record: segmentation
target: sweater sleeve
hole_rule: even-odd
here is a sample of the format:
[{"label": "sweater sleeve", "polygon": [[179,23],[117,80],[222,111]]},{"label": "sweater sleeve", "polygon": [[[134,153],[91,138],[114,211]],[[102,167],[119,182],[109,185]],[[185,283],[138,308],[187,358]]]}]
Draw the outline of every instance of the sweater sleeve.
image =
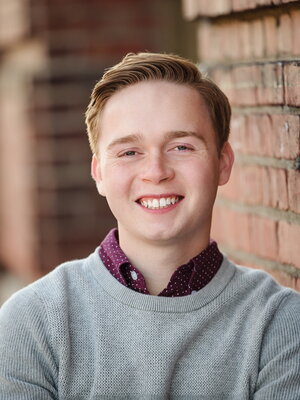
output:
[{"label": "sweater sleeve", "polygon": [[261,349],[260,366],[256,389],[254,396],[254,400],[296,400],[300,399],[300,296],[293,292],[283,299],[265,333]]},{"label": "sweater sleeve", "polygon": [[28,289],[24,289],[15,295],[7,302],[3,306],[0,311],[0,398],[8,400],[52,400],[57,399],[57,392],[55,383],[56,379],[56,368],[50,345],[49,326],[47,323],[46,313],[41,303],[32,290]]}]

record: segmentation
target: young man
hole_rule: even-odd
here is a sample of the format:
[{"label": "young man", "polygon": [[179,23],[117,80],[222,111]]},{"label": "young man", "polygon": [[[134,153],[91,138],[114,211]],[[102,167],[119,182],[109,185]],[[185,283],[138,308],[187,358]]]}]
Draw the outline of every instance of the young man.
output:
[{"label": "young man", "polygon": [[0,316],[0,399],[63,399],[134,399],[287,400],[300,399],[300,296],[292,290],[280,287],[266,273],[236,266],[220,253],[216,244],[210,237],[212,210],[218,186],[228,182],[234,156],[228,141],[230,108],[226,97],[216,85],[202,76],[194,64],[177,56],[147,53],[127,55],[119,64],[107,71],[95,87],[86,116],[89,138],[93,154],[92,174],[100,194],[106,197],[109,205],[117,220],[118,229],[110,232],[95,252],[85,259],[65,263],[43,278],[17,293],[3,306]]}]

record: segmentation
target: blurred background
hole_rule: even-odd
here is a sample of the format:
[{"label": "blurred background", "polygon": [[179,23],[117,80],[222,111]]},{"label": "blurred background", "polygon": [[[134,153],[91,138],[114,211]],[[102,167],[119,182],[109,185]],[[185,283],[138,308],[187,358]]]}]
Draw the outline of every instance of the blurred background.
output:
[{"label": "blurred background", "polygon": [[0,261],[2,273],[2,297],[6,297],[14,281],[19,285],[32,281],[47,272],[63,261],[86,256],[97,246],[108,231],[115,223],[104,199],[100,198],[90,175],[90,162],[91,156],[84,123],[84,115],[92,88],[103,73],[104,69],[117,63],[129,51],[173,52],[197,60],[195,25],[184,20],[181,0],[0,0],[0,119],[1,132],[0,145]]},{"label": "blurred background", "polygon": [[63,261],[86,256],[97,246],[115,222],[105,202],[97,193],[90,175],[90,154],[84,122],[84,115],[92,88],[105,69],[119,61],[127,52],[147,51],[176,53],[193,60],[222,87],[233,105],[233,114],[231,140],[236,153],[236,163],[230,183],[219,192],[214,218],[213,236],[230,257],[240,263],[268,270],[282,284],[300,290],[299,240],[300,236],[299,129],[300,89],[300,12],[299,1],[285,0],[72,0],[0,0],[0,304],[15,290],[45,274]]}]

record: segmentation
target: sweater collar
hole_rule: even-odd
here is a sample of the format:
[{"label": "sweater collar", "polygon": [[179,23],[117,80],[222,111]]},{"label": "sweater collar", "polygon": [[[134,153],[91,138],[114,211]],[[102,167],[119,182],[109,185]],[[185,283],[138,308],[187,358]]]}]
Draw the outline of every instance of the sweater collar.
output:
[{"label": "sweater collar", "polygon": [[219,296],[229,283],[233,277],[237,268],[224,256],[222,263],[218,271],[212,280],[201,290],[188,296],[174,297],[169,297],[155,296],[139,293],[126,287],[113,277],[104,265],[99,256],[99,246],[85,261],[84,267],[87,272],[91,272],[100,286],[99,287],[115,300],[121,304],[137,309],[146,311],[174,313],[190,312],[204,306]]}]

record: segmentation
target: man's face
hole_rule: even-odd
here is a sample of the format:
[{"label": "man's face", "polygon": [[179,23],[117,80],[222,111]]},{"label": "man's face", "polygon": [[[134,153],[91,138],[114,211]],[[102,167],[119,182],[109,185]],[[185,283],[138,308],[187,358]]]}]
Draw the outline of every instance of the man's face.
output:
[{"label": "man's face", "polygon": [[159,245],[170,244],[183,245],[189,241],[209,240],[212,209],[218,185],[226,183],[229,178],[233,157],[229,143],[225,146],[220,156],[217,151],[215,134],[206,105],[197,91],[187,86],[161,81],[154,81],[135,84],[119,91],[108,100],[101,115],[99,149],[98,157],[93,156],[92,167],[92,174],[96,182],[100,194],[106,197],[109,205],[118,222],[120,241],[135,243],[150,243]]}]

